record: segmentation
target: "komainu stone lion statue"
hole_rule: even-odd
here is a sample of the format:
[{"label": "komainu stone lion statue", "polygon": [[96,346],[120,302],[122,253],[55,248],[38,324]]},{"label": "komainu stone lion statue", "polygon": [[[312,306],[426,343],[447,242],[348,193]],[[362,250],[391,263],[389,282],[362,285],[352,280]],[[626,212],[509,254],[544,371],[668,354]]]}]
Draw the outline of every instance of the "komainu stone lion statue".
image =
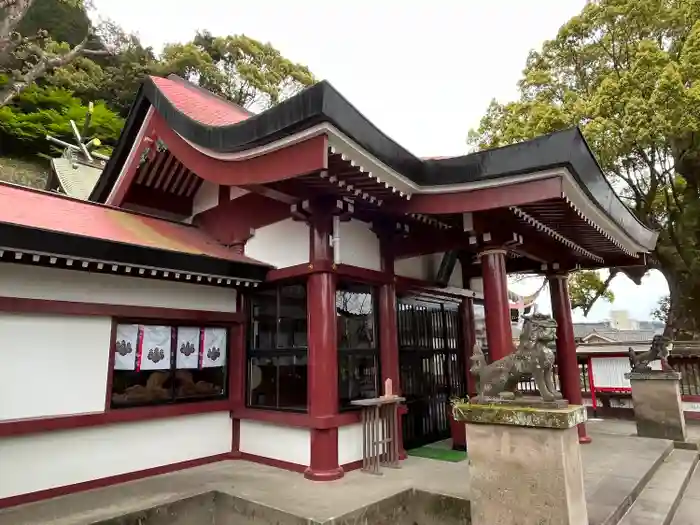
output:
[{"label": "komainu stone lion statue", "polygon": [[478,393],[477,402],[487,402],[502,399],[514,399],[519,381],[530,375],[534,378],[537,387],[543,400],[548,402],[562,399],[562,395],[555,388],[553,378],[554,353],[552,348],[556,340],[556,323],[551,317],[541,314],[535,314],[525,319],[519,343],[514,352],[488,365],[482,350],[477,342],[472,358],[473,364],[471,371],[478,379]]},{"label": "komainu stone lion statue", "polygon": [[631,368],[633,372],[646,372],[651,371],[650,363],[656,360],[661,360],[662,370],[669,370],[668,357],[670,352],[669,347],[670,341],[665,337],[661,335],[655,335],[652,340],[651,347],[647,352],[637,355],[631,347],[628,350]]}]

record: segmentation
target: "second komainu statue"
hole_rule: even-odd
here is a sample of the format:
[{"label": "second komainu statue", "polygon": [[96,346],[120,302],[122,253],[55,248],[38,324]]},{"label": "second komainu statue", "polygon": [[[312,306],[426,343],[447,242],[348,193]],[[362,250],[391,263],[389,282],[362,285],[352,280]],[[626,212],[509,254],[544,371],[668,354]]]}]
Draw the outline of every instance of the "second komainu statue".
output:
[{"label": "second komainu statue", "polygon": [[562,399],[562,395],[555,388],[553,376],[557,324],[551,317],[541,314],[535,314],[525,319],[519,342],[514,352],[488,365],[484,354],[478,342],[473,351],[471,373],[478,378],[478,395],[474,402],[485,403],[516,399],[518,382],[532,377],[543,400],[547,402],[554,402]]}]

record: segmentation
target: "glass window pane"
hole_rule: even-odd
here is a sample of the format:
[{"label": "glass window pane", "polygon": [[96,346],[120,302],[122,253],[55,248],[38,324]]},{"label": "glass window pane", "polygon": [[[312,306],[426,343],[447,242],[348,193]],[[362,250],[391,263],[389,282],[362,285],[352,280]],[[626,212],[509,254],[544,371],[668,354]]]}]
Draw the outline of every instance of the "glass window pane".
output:
[{"label": "glass window pane", "polygon": [[218,367],[216,368],[208,368],[188,370],[177,370],[175,373],[175,395],[177,399],[203,397],[216,397],[224,395],[226,391],[226,371],[225,367]]},{"label": "glass window pane", "polygon": [[339,387],[340,407],[350,407],[350,401],[358,399],[366,399],[378,397],[378,372],[377,359],[375,355],[367,354],[356,354],[344,352],[339,355]]},{"label": "glass window pane", "polygon": [[377,349],[374,301],[374,288],[369,285],[342,282],[337,285],[336,300],[338,349]]},{"label": "glass window pane", "polygon": [[277,344],[278,349],[307,348],[307,306],[306,289],[305,285],[292,285],[279,288],[279,300]]},{"label": "glass window pane", "polygon": [[262,357],[250,357],[248,371],[248,403],[250,407],[277,408],[303,410],[307,409],[307,361],[305,356],[286,355],[288,356]]},{"label": "glass window pane", "polygon": [[306,410],[307,406],[307,362],[306,357],[288,356],[281,356],[277,358],[279,383],[278,396],[278,407],[287,409]]},{"label": "glass window pane", "polygon": [[113,406],[128,406],[168,402],[172,400],[171,371],[146,371],[114,370],[111,401]]},{"label": "glass window pane", "polygon": [[251,316],[249,332],[249,339],[251,348],[258,349],[271,349],[275,348],[275,337],[277,326],[277,295],[276,290],[269,290],[258,293],[251,297]]}]

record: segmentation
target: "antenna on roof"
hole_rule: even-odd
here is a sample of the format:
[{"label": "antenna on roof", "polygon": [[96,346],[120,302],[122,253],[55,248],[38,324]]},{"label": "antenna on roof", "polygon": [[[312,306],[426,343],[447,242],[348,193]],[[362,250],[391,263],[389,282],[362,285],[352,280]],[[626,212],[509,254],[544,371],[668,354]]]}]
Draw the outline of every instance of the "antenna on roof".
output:
[{"label": "antenna on roof", "polygon": [[[81,133],[78,129],[77,125],[74,120],[70,120],[71,127],[75,140],[74,144],[59,139],[50,135],[45,136],[47,140],[64,148],[64,156],[73,160],[73,168],[77,169],[79,163],[89,164],[98,167],[103,167],[110,157],[96,152],[91,152],[91,150],[100,146],[102,142],[96,137],[84,139],[88,135],[94,109],[94,104],[90,101]],[[98,159],[97,163],[94,159]]]}]

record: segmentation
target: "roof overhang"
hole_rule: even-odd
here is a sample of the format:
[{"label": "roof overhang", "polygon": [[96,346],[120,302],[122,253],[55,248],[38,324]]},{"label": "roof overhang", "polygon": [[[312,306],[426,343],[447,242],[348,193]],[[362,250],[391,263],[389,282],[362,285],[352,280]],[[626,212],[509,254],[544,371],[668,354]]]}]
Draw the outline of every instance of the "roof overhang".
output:
[{"label": "roof overhang", "polygon": [[203,256],[122,243],[101,239],[5,223],[0,223],[0,262],[35,265],[84,271],[117,274],[135,277],[152,278],[236,288],[255,287],[264,280],[269,268],[265,266],[249,264]]},{"label": "roof overhang", "polygon": [[[524,203],[525,196],[514,190],[509,202],[502,194],[505,187],[528,190],[529,202],[550,198],[565,199],[575,212],[628,255],[648,252],[654,249],[658,234],[644,226],[619,199],[602,172],[579,130],[574,128],[510,146],[460,157],[436,160],[419,160],[383,134],[326,82],[319,83],[269,110],[236,123],[218,126],[199,122],[196,115],[183,112],[181,103],[173,104],[152,79],[147,79],[138,96],[121,140],[90,199],[104,201],[119,183],[128,153],[145,134],[145,116],[155,108],[155,117],[162,120],[171,132],[171,138],[186,144],[189,152],[218,163],[244,163],[294,147],[320,136],[327,138],[323,155],[337,154],[371,178],[390,188],[399,197],[391,203],[395,212],[416,213],[433,213],[466,212],[485,207],[516,207]],[[239,185],[259,183],[254,172],[265,173],[265,183],[277,180],[268,170],[248,170],[245,176],[230,169],[226,184]],[[195,169],[193,165],[188,167],[204,178],[212,176],[204,168]],[[289,170],[277,176],[279,180],[295,176]],[[533,188],[545,187],[548,192],[537,195]],[[441,205],[448,201],[453,204],[446,208]],[[316,163],[313,169],[325,169]]]}]

